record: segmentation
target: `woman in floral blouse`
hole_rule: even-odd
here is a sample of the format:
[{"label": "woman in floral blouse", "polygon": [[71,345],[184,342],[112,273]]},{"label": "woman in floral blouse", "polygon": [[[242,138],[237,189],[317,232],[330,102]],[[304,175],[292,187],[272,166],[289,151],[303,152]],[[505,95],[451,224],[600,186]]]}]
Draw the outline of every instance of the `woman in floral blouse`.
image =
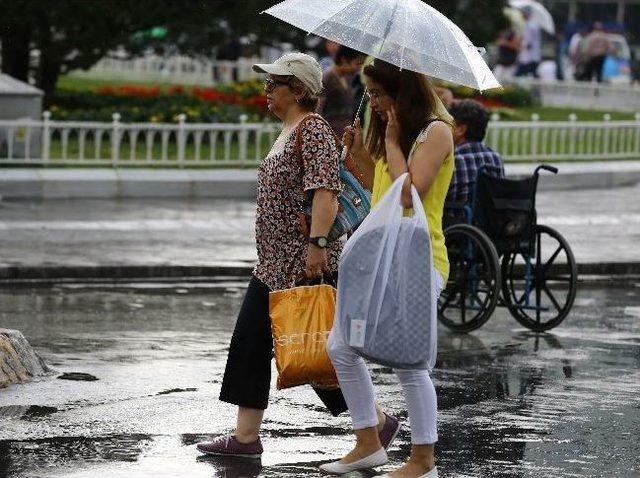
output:
[{"label": "woman in floral blouse", "polygon": [[[337,195],[341,189],[339,177],[339,153],[333,131],[321,117],[314,114],[322,88],[322,70],[314,58],[301,53],[290,53],[271,64],[254,65],[254,70],[266,74],[265,89],[269,110],[282,121],[283,129],[268,155],[259,167],[256,223],[255,228],[258,260],[246,293],[231,341],[228,358],[219,400],[239,406],[235,432],[208,443],[200,443],[197,448],[205,454],[259,457],[263,451],[259,436],[259,431],[267,404],[271,378],[272,340],[269,312],[269,292],[292,287],[304,277],[311,279],[324,273],[336,274],[341,247],[339,240],[327,245],[326,238],[338,211]],[[337,415],[347,409],[340,390],[315,390],[332,414]],[[299,215],[306,197],[313,197],[310,233],[306,235],[301,227]]]}]

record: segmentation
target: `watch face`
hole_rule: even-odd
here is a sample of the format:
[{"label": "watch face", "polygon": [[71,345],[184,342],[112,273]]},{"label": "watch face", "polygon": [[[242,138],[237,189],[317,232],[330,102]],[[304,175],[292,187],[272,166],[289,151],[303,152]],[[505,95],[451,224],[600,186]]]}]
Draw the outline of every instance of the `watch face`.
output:
[{"label": "watch face", "polygon": [[319,237],[317,241],[319,247],[325,248],[328,244],[328,242],[326,238],[324,237]]}]

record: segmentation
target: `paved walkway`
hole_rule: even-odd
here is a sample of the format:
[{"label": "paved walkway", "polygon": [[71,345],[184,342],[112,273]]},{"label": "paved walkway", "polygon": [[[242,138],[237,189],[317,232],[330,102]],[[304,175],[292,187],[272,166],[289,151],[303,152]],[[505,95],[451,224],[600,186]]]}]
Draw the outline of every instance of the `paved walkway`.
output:
[{"label": "paved walkway", "polygon": [[[227,432],[235,422],[235,408],[218,400],[230,337],[247,283],[211,281],[194,288],[175,283],[128,286],[59,284],[51,288],[0,290],[0,323],[9,328],[19,328],[55,372],[50,378],[0,390],[0,476],[15,478],[213,478],[322,478],[317,465],[344,455],[355,443],[348,414],[335,418],[326,413],[309,386],[276,391],[274,380],[261,434],[265,450],[262,461],[199,457],[195,444]],[[438,436],[437,455],[441,476],[449,478],[585,478],[589,477],[628,478],[639,476],[640,376],[638,361],[640,322],[637,317],[640,289],[631,283],[615,287],[583,287],[568,319],[550,333],[537,335],[526,331],[500,307],[489,322],[472,334],[454,334],[438,326],[438,361],[432,375],[438,397]],[[390,472],[408,458],[410,430],[400,384],[389,368],[371,365],[377,400],[388,412],[400,417],[403,427],[389,454],[390,462],[378,472]],[[62,373],[92,374],[97,381],[58,380]],[[372,478],[372,472],[346,474],[350,478]]]},{"label": "paved walkway", "polygon": [[[49,200],[42,202],[6,201],[0,203],[0,242],[3,248],[0,264],[0,276],[5,278],[28,277],[110,277],[191,276],[249,272],[256,258],[253,239],[254,202],[247,200],[77,200]],[[626,272],[640,273],[640,185],[626,188],[568,191],[540,191],[538,195],[539,223],[557,228],[570,243],[583,273],[608,274]]]},{"label": "paved walkway", "polygon": [[[254,199],[256,186],[256,169],[189,170],[169,169],[92,169],[66,169],[12,168],[0,170],[0,196],[9,199],[44,199],[87,198],[104,199],[161,197],[166,198],[237,198]],[[559,175],[543,173],[539,186],[541,190],[567,190],[629,186],[640,183],[640,161],[577,162],[558,163]],[[532,174],[536,164],[507,164],[506,171],[508,176],[523,176]]]}]

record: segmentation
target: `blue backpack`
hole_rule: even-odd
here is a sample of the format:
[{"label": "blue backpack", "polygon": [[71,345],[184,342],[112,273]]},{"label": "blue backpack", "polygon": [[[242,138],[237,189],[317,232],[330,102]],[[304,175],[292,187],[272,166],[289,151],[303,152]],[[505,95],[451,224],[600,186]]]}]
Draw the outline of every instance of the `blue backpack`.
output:
[{"label": "blue backpack", "polygon": [[[362,185],[354,174],[345,163],[345,156],[341,155],[339,166],[339,177],[342,184],[342,191],[338,197],[339,208],[337,216],[327,237],[330,242],[354,231],[362,222],[369,212],[371,207],[371,194]],[[303,233],[308,236],[310,232],[312,201],[312,195],[304,201],[303,210],[300,214],[300,222]],[[320,115],[311,115],[301,121],[297,128],[296,135],[295,151],[300,160],[301,168],[303,164],[300,137],[301,126],[310,118],[317,118],[322,120],[332,132],[333,131],[329,124]],[[334,135],[337,147],[340,147],[341,141]]]}]

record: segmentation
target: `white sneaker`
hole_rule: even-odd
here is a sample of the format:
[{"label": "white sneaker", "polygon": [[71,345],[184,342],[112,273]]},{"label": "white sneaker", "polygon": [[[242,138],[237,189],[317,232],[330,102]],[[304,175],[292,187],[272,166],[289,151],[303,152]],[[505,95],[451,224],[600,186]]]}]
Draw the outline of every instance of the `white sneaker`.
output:
[{"label": "white sneaker", "polygon": [[354,462],[345,464],[338,461],[320,465],[320,470],[328,474],[339,475],[345,474],[357,470],[373,468],[387,463],[388,459],[386,451],[382,447],[381,449],[370,455]]},{"label": "white sneaker", "polygon": [[[435,467],[425,474],[422,475],[418,478],[438,478],[438,474],[437,467]],[[378,476],[375,478],[390,478],[390,474],[385,474],[383,475]]]}]

